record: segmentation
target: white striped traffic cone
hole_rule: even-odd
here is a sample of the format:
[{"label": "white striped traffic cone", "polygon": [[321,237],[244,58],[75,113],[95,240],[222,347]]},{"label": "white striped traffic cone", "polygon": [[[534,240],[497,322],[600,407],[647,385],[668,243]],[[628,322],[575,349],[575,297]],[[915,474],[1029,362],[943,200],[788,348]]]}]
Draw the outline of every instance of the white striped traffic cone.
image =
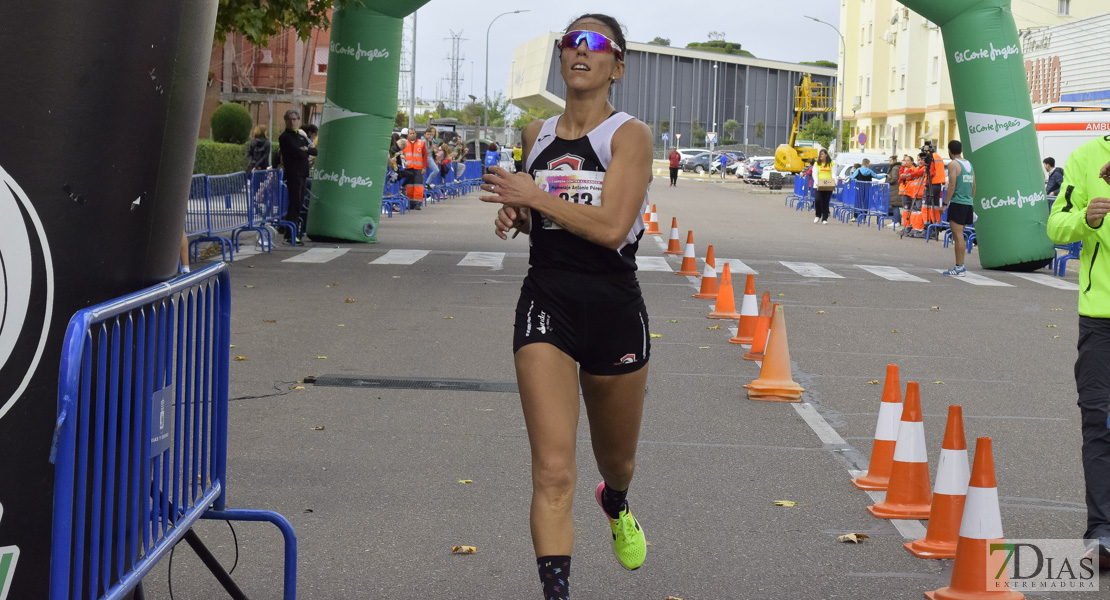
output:
[{"label": "white striped traffic cone", "polygon": [[885,500],[866,508],[874,517],[889,519],[925,519],[929,516],[931,495],[928,462],[918,383],[909,381],[907,388],[886,496]]},{"label": "white striped traffic cone", "polygon": [[715,261],[713,245],[708,245],[704,269],[702,274],[700,291],[692,296],[696,298],[709,299],[716,299],[718,294],[718,285],[715,266]]},{"label": "white striped traffic cone", "polygon": [[646,233],[649,234],[662,234],[659,228],[657,211],[656,210],[656,205],[653,204],[651,208],[651,214]]},{"label": "white striped traffic cone", "polygon": [[969,481],[968,457],[962,419],[961,406],[949,406],[948,419],[935,482],[927,532],[925,537],[903,545],[907,550],[919,558],[941,559],[955,557],[960,525],[962,518]]},{"label": "white striped traffic cone", "polygon": [[924,594],[928,600],[1021,600],[1025,596],[1018,592],[1006,589],[1009,581],[1005,562],[1008,552],[989,552],[989,545],[1004,543],[1003,533],[990,437],[979,437],[976,444],[976,451],[960,527],[953,571],[949,586]]},{"label": "white striped traffic cone", "polygon": [[688,231],[687,240],[684,249],[683,259],[679,270],[675,275],[686,276],[690,276],[699,277],[700,275],[696,266],[696,262],[694,238],[692,230]]},{"label": "white striped traffic cone", "polygon": [[682,255],[683,253],[680,245],[679,232],[677,225],[677,218],[672,216],[672,223],[668,243],[668,247],[662,254],[669,255]]},{"label": "white striped traffic cone", "polygon": [[758,304],[754,282],[754,275],[748,274],[746,280],[744,295],[742,299],[737,335],[728,341],[734,344],[753,344],[758,317]]},{"label": "white striped traffic cone", "polygon": [[902,414],[902,401],[898,365],[888,363],[886,377],[875,432],[873,446],[867,475],[850,480],[855,487],[865,490],[885,491],[888,485],[897,438],[898,425]]}]

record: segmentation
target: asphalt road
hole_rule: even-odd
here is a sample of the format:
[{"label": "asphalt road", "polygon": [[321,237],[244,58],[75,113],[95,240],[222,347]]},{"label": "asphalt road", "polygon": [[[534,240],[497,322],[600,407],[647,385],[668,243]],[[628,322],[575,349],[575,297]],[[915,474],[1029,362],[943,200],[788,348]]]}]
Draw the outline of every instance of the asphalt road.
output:
[{"label": "asphalt road", "polygon": [[[598,478],[584,417],[581,424],[572,597],[615,599],[908,599],[947,584],[953,562],[918,560],[902,549],[903,532],[865,512],[870,496],[849,485],[850,471],[866,469],[882,386],[887,363],[899,364],[902,382],[920,381],[930,467],[935,472],[948,404],[963,405],[969,449],[977,436],[992,436],[1004,527],[1007,538],[1075,538],[1085,528],[1078,414],[1072,376],[1077,331],[1076,292],[979,267],[977,252],[968,257],[967,268],[1006,286],[977,285],[938,274],[953,263],[951,249],[852,224],[813,225],[811,216],[784,206],[784,196],[731,183],[684,180],[669,189],[663,173],[651,194],[665,235],[644,237],[639,256],[661,258],[672,216],[677,217],[682,241],[692,228],[699,258],[711,242],[719,259],[737,259],[756,272],[756,288],[784,305],[795,379],[807,389],[802,399],[832,428],[823,441],[792,404],[749,402],[741,386],[758,377],[758,369],[707,315],[710,302],[691,298],[696,284],[671,272],[640,271],[655,335],[636,476],[629,498],[651,544],[644,568],[626,573],[611,556],[608,531],[591,494]],[[299,587],[301,599],[539,598],[527,519],[530,490],[527,440],[516,394],[499,391],[461,391],[431,380],[465,379],[513,383],[511,344],[513,307],[527,266],[527,237],[505,242],[492,235],[493,208],[471,195],[382,221],[377,245],[314,244],[238,258],[232,266],[233,323],[232,375],[228,506],[275,509],[291,519],[299,537]],[[251,598],[280,598],[282,540],[269,524],[237,524],[237,581]],[[181,545],[171,565],[176,599],[224,597],[190,550]],[[296,383],[311,374],[357,378],[418,377],[434,389],[338,387]],[[228,525],[204,521],[196,529],[229,568],[236,553]],[[148,598],[167,598],[168,563],[164,560],[146,580]],[[890,281],[858,266],[890,266],[921,281]],[[838,277],[805,277],[782,263],[815,263]],[[861,545],[838,543],[837,536],[852,531],[871,536]],[[477,554],[453,555],[455,545],[475,545]],[[380,264],[386,259],[420,256],[413,264]],[[790,509],[773,505],[775,500],[796,501]],[[678,256],[664,260],[677,271]]]}]

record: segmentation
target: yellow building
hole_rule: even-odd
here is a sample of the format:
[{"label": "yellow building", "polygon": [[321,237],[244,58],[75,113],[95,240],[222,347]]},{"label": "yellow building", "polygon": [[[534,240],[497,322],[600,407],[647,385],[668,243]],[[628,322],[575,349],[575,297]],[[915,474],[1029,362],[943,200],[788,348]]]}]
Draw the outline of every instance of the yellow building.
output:
[{"label": "yellow building", "polygon": [[[927,140],[936,140],[942,149],[948,140],[959,138],[943,40],[939,28],[894,0],[841,0],[840,29],[846,43],[838,62],[845,68],[839,92],[844,94],[845,119],[850,128],[850,150],[902,155]],[[1012,9],[1018,29],[1024,32],[1061,24],[1107,12],[1108,3],[1082,0],[1013,0]]]}]

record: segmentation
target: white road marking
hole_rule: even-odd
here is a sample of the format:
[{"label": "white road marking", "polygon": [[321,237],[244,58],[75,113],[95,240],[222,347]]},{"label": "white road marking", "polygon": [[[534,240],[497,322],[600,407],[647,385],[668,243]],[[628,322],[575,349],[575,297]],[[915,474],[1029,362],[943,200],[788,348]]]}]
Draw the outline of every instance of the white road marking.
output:
[{"label": "white road marking", "polygon": [[[992,279],[982,275],[968,271],[963,277],[952,277],[961,280],[973,285],[1000,287],[1014,287],[1010,284],[993,279]],[[943,273],[944,269],[935,269],[936,272]]]},{"label": "white road marking", "polygon": [[505,255],[503,252],[469,252],[456,266],[487,267],[493,270],[498,270],[502,269],[502,265]]},{"label": "white road marking", "polygon": [[928,280],[915,276],[895,267],[887,266],[863,265],[855,265],[859,268],[890,281],[923,282],[928,283]]},{"label": "white road marking", "polygon": [[1013,275],[1023,279],[1058,289],[1074,291],[1078,290],[1079,286],[1075,283],[1070,282],[1065,279],[1042,273],[1020,273],[1014,272]]},{"label": "white road marking", "polygon": [[847,443],[820,414],[813,405],[807,402],[792,404],[793,408],[818,436],[823,443],[835,445],[844,445]]},{"label": "white road marking", "polygon": [[804,262],[800,262],[778,261],[783,265],[801,275],[805,277],[816,278],[843,278],[843,276],[837,274],[814,263]]},{"label": "white road marking", "polygon": [[664,257],[648,256],[637,256],[636,261],[638,270],[643,271],[665,272],[674,273],[673,269]]},{"label": "white road marking", "polygon": [[430,251],[420,250],[393,249],[368,264],[386,264],[409,265],[413,264],[428,255]]},{"label": "white road marking", "polygon": [[738,259],[729,259],[715,258],[716,268],[718,275],[723,271],[724,264],[729,264],[731,273],[734,275],[739,274],[757,274],[759,273],[745,264],[745,263]]},{"label": "white road marking", "polygon": [[654,233],[653,237],[655,241],[661,250],[666,250],[668,246],[668,242],[664,241],[660,235]]},{"label": "white road marking", "polygon": [[306,263],[326,263],[347,253],[350,248],[312,248],[303,253],[284,260],[281,262]]}]

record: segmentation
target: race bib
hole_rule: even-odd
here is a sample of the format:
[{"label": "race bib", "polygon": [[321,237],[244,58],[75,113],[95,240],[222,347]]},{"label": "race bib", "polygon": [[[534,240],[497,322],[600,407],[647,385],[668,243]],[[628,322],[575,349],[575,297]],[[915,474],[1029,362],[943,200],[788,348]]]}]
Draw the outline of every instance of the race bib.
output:
[{"label": "race bib", "polygon": [[[574,170],[540,170],[535,172],[535,180],[539,188],[546,192],[557,196],[569,202],[592,206],[601,206],[601,194],[605,173],[598,171]],[[542,229],[563,229],[556,223],[544,215],[542,222]]]}]

